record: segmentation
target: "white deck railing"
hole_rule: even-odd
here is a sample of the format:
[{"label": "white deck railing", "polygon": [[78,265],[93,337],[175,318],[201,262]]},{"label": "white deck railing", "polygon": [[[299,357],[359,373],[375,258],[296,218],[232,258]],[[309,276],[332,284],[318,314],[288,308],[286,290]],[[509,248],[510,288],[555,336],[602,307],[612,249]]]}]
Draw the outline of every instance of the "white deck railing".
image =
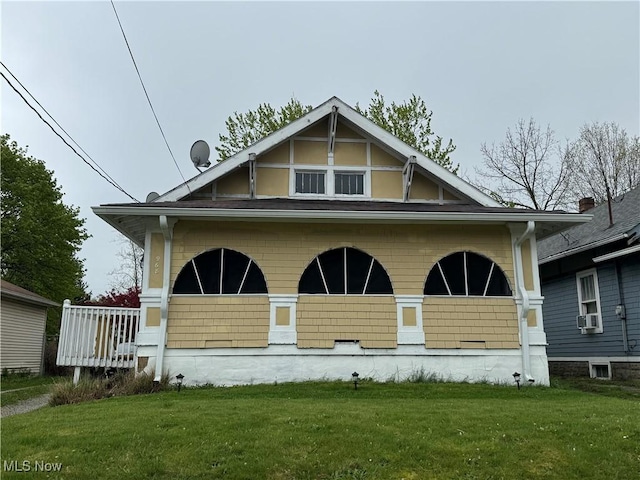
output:
[{"label": "white deck railing", "polygon": [[135,364],[136,346],[136,337],[139,326],[140,309],[132,308],[82,306],[72,306],[69,300],[64,301],[56,364],[60,366],[122,368],[133,368]]}]

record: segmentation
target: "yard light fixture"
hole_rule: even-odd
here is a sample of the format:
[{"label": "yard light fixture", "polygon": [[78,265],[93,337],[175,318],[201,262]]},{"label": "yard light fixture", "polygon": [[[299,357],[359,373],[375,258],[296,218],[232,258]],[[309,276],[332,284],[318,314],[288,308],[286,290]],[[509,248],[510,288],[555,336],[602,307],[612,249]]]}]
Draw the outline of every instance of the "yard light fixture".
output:
[{"label": "yard light fixture", "polygon": [[359,381],[359,375],[358,373],[354,371],[352,374],[352,380],[354,384],[354,389],[357,390],[357,388]]},{"label": "yard light fixture", "polygon": [[515,372],[514,374],[513,372],[514,381],[516,382],[518,390],[520,389],[520,382],[521,374],[517,372]]},{"label": "yard light fixture", "polygon": [[176,377],[178,389],[178,392],[180,392],[182,383],[183,383],[184,375],[180,373]]}]

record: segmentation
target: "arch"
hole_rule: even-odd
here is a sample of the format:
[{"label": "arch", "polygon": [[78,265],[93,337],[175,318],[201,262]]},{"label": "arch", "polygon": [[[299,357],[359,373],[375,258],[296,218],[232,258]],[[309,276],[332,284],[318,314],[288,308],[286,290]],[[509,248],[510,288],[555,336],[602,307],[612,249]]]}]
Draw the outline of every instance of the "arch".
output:
[{"label": "arch", "polygon": [[172,292],[174,294],[205,294],[209,295],[236,294],[268,294],[264,274],[258,265],[250,258],[244,254],[230,249],[220,248],[203,252],[193,258],[183,266],[175,280]]},{"label": "arch", "polygon": [[512,296],[512,291],[509,285],[508,280],[502,269],[488,257],[469,251],[459,251],[443,257],[433,266],[426,279],[424,290],[424,295],[473,296]]},{"label": "arch", "polygon": [[329,250],[315,257],[307,267],[300,278],[298,290],[299,294],[325,294],[348,295],[386,294],[393,294],[393,288],[389,277],[385,269],[375,258],[364,252],[355,248],[347,247],[342,247]]}]

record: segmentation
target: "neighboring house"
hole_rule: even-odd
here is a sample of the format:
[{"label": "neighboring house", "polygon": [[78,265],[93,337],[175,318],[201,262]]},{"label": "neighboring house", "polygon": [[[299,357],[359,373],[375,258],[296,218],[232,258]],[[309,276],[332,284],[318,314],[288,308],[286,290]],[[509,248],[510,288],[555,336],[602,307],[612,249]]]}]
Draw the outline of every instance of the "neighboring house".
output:
[{"label": "neighboring house", "polygon": [[539,242],[538,250],[542,292],[545,301],[543,309],[548,345],[547,349],[551,373],[561,375],[588,376],[600,378],[640,378],[640,186],[612,200],[610,217],[608,203],[593,208],[593,199],[581,199],[581,210],[593,215],[593,221],[572,228]]},{"label": "neighboring house", "polygon": [[94,212],[145,250],[140,332],[136,338],[138,369],[184,375],[186,383],[235,384],[329,378],[350,378],[354,370],[364,377],[386,380],[421,372],[453,380],[512,382],[514,370],[539,384],[549,384],[535,239],[588,220],[579,214],[502,208],[498,203],[376,125],[334,96],[301,118],[162,195],[151,194],[145,203],[113,204],[94,207]]},{"label": "neighboring house", "polygon": [[0,319],[0,335],[1,339],[0,360],[0,372],[27,371],[36,374],[43,373],[43,360],[47,312],[47,308],[60,305],[30,291],[17,286],[5,280],[1,280],[0,291],[1,300]]}]

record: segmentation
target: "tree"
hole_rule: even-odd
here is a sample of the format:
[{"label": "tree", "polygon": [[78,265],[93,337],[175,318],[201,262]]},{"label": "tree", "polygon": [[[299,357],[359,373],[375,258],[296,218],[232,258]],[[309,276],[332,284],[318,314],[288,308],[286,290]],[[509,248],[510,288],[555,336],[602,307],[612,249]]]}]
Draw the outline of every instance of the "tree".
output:
[{"label": "tree", "polygon": [[[419,96],[413,95],[410,100],[399,104],[386,105],[384,97],[376,90],[368,109],[363,109],[356,103],[356,110],[384,129],[454,173],[458,171],[458,166],[453,166],[450,155],[456,148],[451,139],[443,148],[442,137],[434,135],[431,129],[432,111],[428,110],[424,101]],[[303,105],[299,100],[292,98],[287,105],[277,110],[267,103],[259,105],[257,110],[244,113],[236,112],[226,120],[227,135],[219,135],[220,146],[214,147],[219,155],[219,161],[223,161],[234,154],[309,112],[313,107]]]},{"label": "tree", "polygon": [[141,289],[142,285],[142,274],[143,268],[142,263],[144,251],[132,241],[124,236],[120,236],[119,240],[121,247],[119,251],[116,255],[120,260],[120,265],[115,269],[108,273],[114,280],[112,283],[112,288],[117,291],[128,290],[133,287]]},{"label": "tree", "polygon": [[457,173],[459,165],[454,167],[449,155],[456,149],[451,138],[444,148],[442,144],[443,138],[434,134],[431,129],[431,120],[433,112],[429,110],[421,97],[413,94],[409,100],[399,104],[393,102],[387,106],[385,102],[384,97],[376,90],[372,98],[368,109],[362,109],[357,103],[355,108],[360,113],[407,144],[413,147],[448,170]]},{"label": "tree", "polygon": [[581,128],[578,139],[572,144],[571,154],[569,158],[569,168],[571,172],[571,181],[569,191],[574,200],[586,197],[593,197],[597,205],[640,185],[640,141],[638,137],[629,138],[626,131],[613,122],[601,124],[597,123],[586,124]]},{"label": "tree", "polygon": [[[75,299],[85,297],[84,272],[83,261],[77,256],[84,240],[88,238],[83,219],[79,218],[79,208],[65,205],[62,201],[63,194],[51,171],[47,170],[43,162],[27,155],[27,150],[19,147],[15,141],[11,141],[9,135],[1,135],[1,199],[2,203],[1,216],[2,225],[1,236],[2,244],[0,270],[4,279],[61,304],[65,298]],[[60,310],[51,309],[47,324],[47,334],[54,334],[59,330]]]},{"label": "tree", "polygon": [[134,308],[140,308],[140,301],[141,287],[137,286],[131,286],[127,288],[118,290],[114,289],[100,295],[95,299],[87,299],[80,302],[82,305],[93,306],[115,307]]},{"label": "tree", "polygon": [[475,186],[506,206],[545,210],[570,207],[566,193],[568,189],[570,146],[563,146],[556,140],[554,132],[549,126],[543,131],[532,118],[527,122],[520,118],[513,131],[508,127],[504,142],[488,146],[485,142],[480,146],[483,159],[483,167],[475,169],[477,177],[473,182]]},{"label": "tree", "polygon": [[219,161],[225,160],[236,153],[246,148],[266,136],[276,131],[309,112],[313,107],[302,105],[299,100],[292,98],[289,103],[277,110],[267,103],[260,104],[255,111],[250,110],[246,113],[240,113],[236,112],[226,120],[227,135],[219,135],[220,145],[215,147],[219,155]]}]

